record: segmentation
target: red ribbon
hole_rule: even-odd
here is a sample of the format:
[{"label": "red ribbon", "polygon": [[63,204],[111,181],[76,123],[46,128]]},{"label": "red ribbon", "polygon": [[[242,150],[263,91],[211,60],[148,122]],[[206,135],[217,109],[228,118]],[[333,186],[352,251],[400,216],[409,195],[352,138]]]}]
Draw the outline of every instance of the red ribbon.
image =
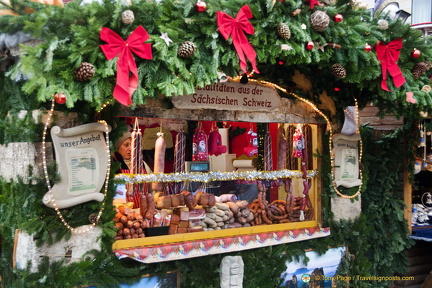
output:
[{"label": "red ribbon", "polygon": [[314,9],[315,5],[317,5],[321,6],[321,5],[318,0],[308,0],[310,7],[310,9]]},{"label": "red ribbon", "polygon": [[239,11],[235,19],[223,12],[217,11],[217,24],[219,27],[218,29],[222,35],[226,40],[231,36],[232,36],[233,43],[239,57],[240,61],[240,66],[243,71],[247,74],[246,67],[246,56],[248,60],[249,59],[255,72],[260,73],[256,67],[256,53],[251,45],[248,41],[244,33],[254,34],[254,28],[248,20],[253,17],[252,13],[248,5],[244,5]]},{"label": "red ribbon", "polygon": [[100,46],[104,54],[109,61],[119,55],[117,63],[117,74],[116,85],[113,94],[114,98],[124,105],[129,106],[132,102],[132,95],[138,86],[138,73],[136,64],[132,52],[141,58],[148,59],[152,59],[151,43],[143,44],[150,38],[146,30],[142,26],[138,26],[125,41],[117,34],[109,28],[103,27],[100,33],[100,39],[108,43]]},{"label": "red ribbon", "polygon": [[406,81],[397,63],[400,55],[400,51],[402,48],[402,38],[398,39],[394,40],[387,44],[385,44],[382,42],[378,42],[375,47],[378,59],[381,63],[382,69],[382,78],[381,86],[383,90],[390,91],[388,87],[386,82],[387,78],[387,70],[393,78],[393,82],[397,88],[401,87]]}]

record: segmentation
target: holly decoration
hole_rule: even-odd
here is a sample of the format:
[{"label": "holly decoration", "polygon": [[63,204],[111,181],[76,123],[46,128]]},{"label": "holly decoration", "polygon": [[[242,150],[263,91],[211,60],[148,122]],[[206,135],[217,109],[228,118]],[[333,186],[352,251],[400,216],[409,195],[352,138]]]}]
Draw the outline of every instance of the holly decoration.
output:
[{"label": "holly decoration", "polygon": [[279,23],[276,30],[278,35],[282,38],[286,40],[290,39],[291,33],[289,26],[285,23]]},{"label": "holly decoration", "polygon": [[197,11],[201,13],[206,11],[207,7],[207,6],[206,2],[202,1],[198,1],[196,4],[196,6],[195,6]]},{"label": "holly decoration", "polygon": [[185,41],[187,42],[182,43],[179,48],[178,51],[178,56],[183,58],[187,58],[193,56],[196,51],[196,47],[194,43],[190,41]]},{"label": "holly decoration", "polygon": [[415,47],[411,53],[411,55],[413,58],[417,58],[421,56],[421,51],[418,49],[416,48]]},{"label": "holly decoration", "polygon": [[63,93],[57,93],[54,95],[55,101],[56,103],[62,105],[60,104],[65,104],[66,102],[66,95]]},{"label": "holly decoration", "polygon": [[346,76],[346,71],[343,65],[339,64],[335,64],[331,66],[331,71],[334,76],[338,78],[345,78]]},{"label": "holly decoration", "polygon": [[84,62],[74,71],[75,79],[78,81],[82,82],[90,80],[94,75],[95,74],[95,70],[94,66],[90,63],[86,62]]},{"label": "holly decoration", "polygon": [[342,22],[343,20],[343,15],[341,14],[336,14],[334,17],[334,21],[337,22]]}]

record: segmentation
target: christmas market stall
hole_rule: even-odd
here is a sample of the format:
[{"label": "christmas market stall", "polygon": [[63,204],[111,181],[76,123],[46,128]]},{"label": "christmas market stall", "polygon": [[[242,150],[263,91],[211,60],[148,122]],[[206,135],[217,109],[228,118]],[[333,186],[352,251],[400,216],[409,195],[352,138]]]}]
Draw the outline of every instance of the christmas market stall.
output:
[{"label": "christmas market stall", "polygon": [[[421,33],[381,12],[372,15],[354,1],[283,0],[235,1],[66,1],[59,3],[13,0],[0,2],[1,99],[0,140],[0,287],[127,287],[158,279],[160,287],[291,287],[296,280],[310,287],[324,287],[324,276],[334,277],[333,285],[360,287],[388,287],[391,281],[361,280],[354,275],[387,277],[405,274],[408,263],[403,251],[413,244],[406,219],[412,218],[405,207],[410,189],[419,136],[419,121],[432,109],[430,81],[431,51]],[[334,270],[319,265],[318,256],[338,253]],[[398,124],[385,132],[366,119],[388,119]],[[293,262],[309,262],[307,272],[291,276]],[[310,261],[306,255],[317,255]],[[366,111],[375,111],[366,118]]]}]

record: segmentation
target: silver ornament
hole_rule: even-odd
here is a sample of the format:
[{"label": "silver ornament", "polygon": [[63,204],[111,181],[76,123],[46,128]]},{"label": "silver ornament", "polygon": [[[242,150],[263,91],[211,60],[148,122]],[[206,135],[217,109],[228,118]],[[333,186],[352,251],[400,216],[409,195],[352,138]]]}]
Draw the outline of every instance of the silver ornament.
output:
[{"label": "silver ornament", "polygon": [[122,23],[127,24],[132,24],[134,20],[134,15],[133,11],[129,10],[125,10],[122,14],[121,19],[122,17]]}]

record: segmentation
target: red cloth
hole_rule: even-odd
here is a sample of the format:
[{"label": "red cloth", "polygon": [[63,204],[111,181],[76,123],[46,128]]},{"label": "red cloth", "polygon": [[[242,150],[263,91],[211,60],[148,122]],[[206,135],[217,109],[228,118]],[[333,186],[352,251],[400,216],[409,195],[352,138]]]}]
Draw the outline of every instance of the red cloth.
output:
[{"label": "red cloth", "polygon": [[247,73],[246,65],[247,67],[246,58],[251,62],[253,69],[256,73],[260,73],[259,72],[256,66],[256,53],[246,37],[244,33],[254,34],[254,28],[248,20],[253,17],[252,13],[248,5],[244,5],[239,11],[235,19],[223,12],[219,11],[217,13],[217,25],[219,26],[218,30],[226,40],[231,36],[235,48],[239,57],[240,61],[240,66],[243,71]]},{"label": "red cloth", "polygon": [[113,94],[114,98],[124,105],[129,106],[132,102],[132,95],[137,88],[138,84],[138,73],[136,64],[132,52],[141,58],[148,59],[152,59],[151,43],[143,44],[150,38],[146,30],[142,26],[138,26],[125,41],[117,34],[109,28],[103,27],[100,33],[100,38],[109,44],[100,45],[101,49],[108,60],[112,59],[119,55],[119,58],[117,62],[117,79]]},{"label": "red cloth", "polygon": [[386,82],[387,78],[387,70],[393,78],[393,82],[396,87],[401,87],[406,81],[397,63],[400,55],[400,51],[402,48],[402,38],[400,38],[389,42],[391,43],[386,44],[380,41],[375,47],[376,52],[378,60],[381,62],[382,70],[382,79],[381,86],[383,90],[390,91],[388,87]]}]

